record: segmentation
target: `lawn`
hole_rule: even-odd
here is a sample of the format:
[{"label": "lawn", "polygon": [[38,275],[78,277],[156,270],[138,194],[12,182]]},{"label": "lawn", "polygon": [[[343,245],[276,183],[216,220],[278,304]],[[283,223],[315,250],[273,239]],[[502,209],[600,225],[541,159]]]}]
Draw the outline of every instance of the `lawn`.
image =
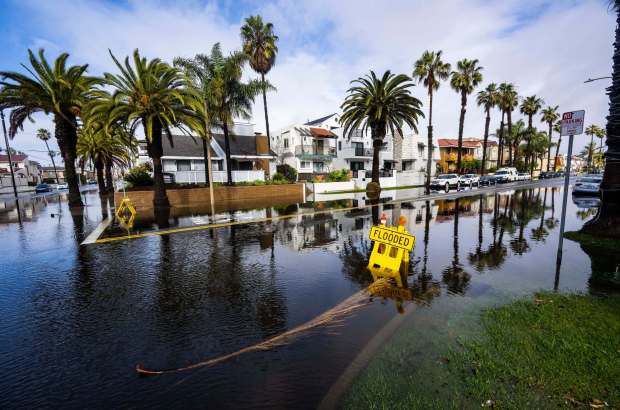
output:
[{"label": "lawn", "polygon": [[483,310],[479,313],[475,325],[467,325],[467,317],[459,318],[460,325],[451,325],[455,329],[469,329],[457,336],[452,331],[437,340],[427,339],[422,345],[415,340],[422,339],[413,327],[398,335],[377,354],[344,397],[343,406],[347,408],[476,408],[491,406],[498,408],[539,408],[578,407],[589,408],[620,408],[620,295],[599,297],[588,295],[564,295],[546,292],[502,306]]}]

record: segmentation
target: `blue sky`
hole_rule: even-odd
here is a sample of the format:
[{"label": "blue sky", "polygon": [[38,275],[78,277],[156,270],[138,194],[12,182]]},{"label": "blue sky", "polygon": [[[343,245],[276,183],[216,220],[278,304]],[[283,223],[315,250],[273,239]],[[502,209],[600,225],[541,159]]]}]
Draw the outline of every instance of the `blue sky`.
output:
[{"label": "blue sky", "polygon": [[[71,53],[71,63],[89,63],[91,75],[114,69],[106,50],[110,48],[120,57],[138,47],[144,55],[169,60],[178,55],[188,57],[208,50],[218,40],[226,51],[239,47],[239,27],[246,16],[258,13],[273,23],[280,38],[277,64],[268,76],[278,90],[268,96],[272,130],[338,110],[351,80],[371,70],[411,73],[414,61],[426,50],[442,49],[445,57],[452,64],[463,58],[478,58],[483,67],[484,83],[509,81],[516,84],[520,95],[540,95],[549,105],[560,105],[560,110],[586,109],[586,123],[603,124],[607,110],[606,81],[584,84],[585,78],[608,75],[610,71],[614,21],[604,0],[507,0],[503,1],[475,0],[428,1],[422,0],[394,0],[381,3],[369,0],[326,0],[224,1],[212,2],[193,0],[166,1],[28,0],[4,0],[0,13],[0,70],[16,70],[26,60],[26,49],[44,47],[49,59],[64,51]],[[447,84],[443,84],[436,96],[433,116],[437,136],[445,138],[455,137],[458,130],[459,99]],[[37,114],[35,124],[28,124],[12,143],[15,148],[24,150],[36,159],[46,162],[41,143],[32,136],[38,127],[54,127],[49,118]],[[469,100],[465,126],[465,136],[481,136],[485,119],[472,94]],[[254,106],[256,129],[264,130],[260,98]],[[421,87],[415,87],[414,94],[426,104],[428,99]],[[493,113],[492,128],[498,127],[499,113]],[[576,138],[577,149],[583,146],[585,137]],[[425,135],[425,125],[422,119],[420,133]]]}]

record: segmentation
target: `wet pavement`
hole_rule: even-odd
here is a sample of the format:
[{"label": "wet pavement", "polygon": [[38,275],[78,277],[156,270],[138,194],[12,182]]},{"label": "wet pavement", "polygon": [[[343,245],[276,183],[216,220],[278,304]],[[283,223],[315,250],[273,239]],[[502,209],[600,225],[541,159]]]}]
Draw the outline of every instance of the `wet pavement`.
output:
[{"label": "wet pavement", "polygon": [[[465,191],[465,196],[402,201],[413,192],[386,191],[376,207],[360,194],[274,208],[238,209],[216,215],[216,223],[239,222],[226,226],[79,246],[108,211],[95,192],[85,194],[86,209],[81,213],[70,213],[64,196],[36,198],[22,203],[22,224],[17,223],[16,208],[6,201],[0,211],[0,236],[4,256],[0,261],[0,371],[0,408],[64,407],[69,408],[149,407],[230,408],[314,408],[368,342],[390,321],[415,304],[429,312],[447,302],[461,308],[489,296],[502,300],[540,289],[599,291],[599,272],[618,271],[618,258],[604,258],[566,239],[561,270],[555,271],[562,189],[557,180],[524,189],[502,187],[482,193]],[[367,233],[381,211],[391,220],[406,216],[408,230],[418,237],[409,268],[400,289],[369,294],[367,306],[324,327],[316,328],[271,349],[245,354],[219,364],[187,372],[140,378],[135,371],[136,364],[155,369],[175,368],[230,353],[302,325],[373,283],[373,275],[365,268],[371,248]],[[101,238],[121,238],[129,233],[145,233],[178,227],[202,226],[213,221],[199,209],[182,209],[161,217],[138,217],[131,229],[112,222]],[[566,230],[577,230],[596,210],[596,201],[569,200]],[[433,328],[432,320],[418,325]]]}]

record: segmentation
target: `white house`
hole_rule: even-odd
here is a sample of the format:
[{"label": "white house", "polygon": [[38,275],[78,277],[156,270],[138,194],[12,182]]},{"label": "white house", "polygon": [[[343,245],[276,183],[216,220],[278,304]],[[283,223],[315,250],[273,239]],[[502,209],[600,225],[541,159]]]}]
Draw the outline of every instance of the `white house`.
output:
[{"label": "white house", "polygon": [[[26,154],[19,153],[11,155],[11,160],[16,179],[16,184],[21,185],[17,179],[25,179],[26,185],[35,185],[41,182],[41,167],[38,162],[29,160]],[[8,155],[0,155],[0,169],[7,173],[10,172],[10,167],[8,157]]]},{"label": "white house", "polygon": [[[266,136],[254,132],[253,124],[247,123],[235,123],[229,134],[232,174],[233,182],[264,180],[275,173],[276,157],[274,153],[269,151]],[[205,183],[205,170],[204,151],[202,141],[199,137],[180,134],[174,136],[170,139],[164,137],[162,162],[164,174],[177,183]],[[227,174],[224,135],[218,130],[214,130],[213,138],[210,145],[213,176],[213,182],[227,182]],[[145,140],[139,142],[137,163],[151,162],[147,150],[147,144]]]}]

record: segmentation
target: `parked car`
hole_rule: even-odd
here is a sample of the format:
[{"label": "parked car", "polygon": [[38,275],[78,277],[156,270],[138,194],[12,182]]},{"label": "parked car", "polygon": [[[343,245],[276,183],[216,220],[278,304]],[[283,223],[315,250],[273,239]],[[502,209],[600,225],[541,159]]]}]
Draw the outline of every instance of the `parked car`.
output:
[{"label": "parked car", "polygon": [[430,185],[431,189],[444,189],[447,191],[451,188],[457,188],[457,191],[460,187],[460,177],[456,174],[442,174],[433,179],[432,178]]},{"label": "parked car", "polygon": [[496,171],[494,175],[496,178],[496,182],[502,183],[513,182],[517,180],[518,173],[515,167],[508,167],[506,168],[501,168]]},{"label": "parked car", "polygon": [[600,192],[600,185],[602,181],[602,178],[594,177],[584,177],[578,179],[575,184],[573,188],[573,194],[598,195]]},{"label": "parked car", "polygon": [[68,183],[61,183],[56,186],[57,191],[58,190],[63,190],[68,189]]},{"label": "parked car", "polygon": [[461,186],[469,186],[470,188],[474,186],[474,185],[478,187],[480,178],[478,175],[474,174],[464,174],[459,177]]},{"label": "parked car", "polygon": [[41,193],[48,192],[52,191],[52,190],[51,186],[46,183],[40,183],[42,184],[38,184],[35,188],[35,192],[37,193]]},{"label": "parked car", "polygon": [[539,176],[539,179],[548,179],[553,178],[553,176],[555,173],[556,172],[548,171],[543,171],[545,172],[541,172]]},{"label": "parked car", "polygon": [[485,176],[481,176],[479,180],[479,186],[488,186],[495,185],[497,184],[496,179],[494,175],[483,175]]},{"label": "parked car", "polygon": [[527,181],[532,179],[530,174],[528,173],[518,173],[517,178],[518,181]]}]

